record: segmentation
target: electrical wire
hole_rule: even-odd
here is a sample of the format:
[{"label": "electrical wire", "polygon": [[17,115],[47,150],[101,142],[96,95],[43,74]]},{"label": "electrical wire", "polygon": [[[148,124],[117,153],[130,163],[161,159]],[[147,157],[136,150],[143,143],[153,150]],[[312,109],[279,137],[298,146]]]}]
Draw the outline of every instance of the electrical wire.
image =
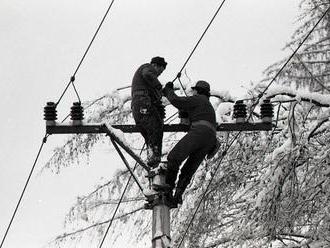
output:
[{"label": "electrical wire", "polygon": [[[131,174],[129,178],[123,191],[119,201],[113,214],[108,226],[100,244],[100,245],[97,247],[102,248],[104,242],[111,226],[112,226],[113,221],[116,215],[121,203],[122,203],[124,196],[128,188],[128,186],[130,182],[133,177],[132,174]],[[137,167],[138,163],[136,162],[132,171],[134,172]],[[145,144],[141,147],[140,156],[145,146]]]},{"label": "electrical wire", "polygon": [[241,131],[240,130],[230,142],[227,148],[223,151],[219,162],[214,172],[211,177],[209,182],[204,192],[203,193],[201,198],[197,205],[197,206],[190,221],[189,222],[185,231],[183,235],[177,248],[180,248],[183,242],[185,237],[187,234],[190,227],[191,226],[194,219],[195,218],[201,204],[216,174],[225,156],[230,148],[236,140],[241,133]]},{"label": "electrical wire", "polygon": [[117,152],[120,156],[124,163],[127,168],[132,176],[133,176],[133,178],[143,194],[143,189],[137,178],[134,174],[131,168],[130,168],[128,163],[126,159],[120,150],[120,149],[117,144],[115,140],[114,140],[112,136],[110,136],[111,141],[115,148]]},{"label": "electrical wire", "polygon": [[[258,104],[260,100],[268,89],[274,83],[277,78],[282,72],[287,65],[296,54],[298,51],[318,25],[325,16],[330,9],[330,5],[313,27],[307,34],[297,47],[286,61],[282,66],[279,71],[278,71],[270,82],[267,86],[259,95],[257,100],[252,109],[252,112]],[[250,119],[251,115],[251,113],[249,117],[248,119]]]},{"label": "electrical wire", "polygon": [[50,136],[46,134],[42,140],[39,150],[35,159],[32,167],[29,174],[24,186],[17,204],[13,213],[11,219],[3,237],[0,246],[0,248],[2,248],[3,244],[4,244],[5,240],[13,222],[17,212],[22,200],[33,173],[37,162],[41,153],[43,147],[47,140],[47,137]]},{"label": "electrical wire", "polygon": [[[138,164],[137,162],[136,162],[132,171],[132,173],[129,178],[125,187],[123,191],[119,201],[117,205],[113,215],[110,221],[106,231],[99,246],[97,247],[102,248],[103,244],[111,226],[119,208],[119,207],[123,200],[123,198],[127,190],[129,184],[132,178],[134,178],[134,174],[133,173],[135,170]],[[140,154],[138,155],[141,155],[144,148],[146,144],[144,142],[144,144],[140,150]],[[171,116],[164,121],[165,122],[169,121],[175,114]]]},{"label": "electrical wire", "polygon": [[113,6],[114,0],[112,0],[97,29],[92,38],[79,63],[74,73],[71,77],[70,80],[66,86],[58,101],[56,102],[56,106],[58,105],[66,92],[69,86],[72,85],[76,94],[78,98],[80,103],[81,103],[81,101],[78,93],[74,84],[75,79],[76,75],[86,56],[96,37],[106,18],[112,6]]},{"label": "electrical wire", "polygon": [[[187,226],[187,227],[182,237],[178,246],[178,248],[181,246],[188,231],[193,221],[202,202],[215,176],[217,171],[220,166],[223,159],[229,149],[238,137],[239,136],[241,132],[239,132],[233,139],[228,147],[224,152],[213,175],[212,175],[210,180],[205,191],[204,192],[190,221]],[[298,46],[276,74],[269,84],[267,86],[259,96],[257,100],[257,104],[255,104],[255,106],[258,104],[261,98],[280,74],[289,62],[295,55],[300,48],[308,38],[310,35],[325,16],[329,10],[330,6],[328,8],[313,27],[308,33],[301,43]],[[251,114],[250,114],[249,118],[253,115]]]},{"label": "electrical wire", "polygon": [[[196,44],[193,49],[184,63],[176,77],[174,78],[172,82],[174,82],[176,79],[181,77],[181,74],[183,70],[191,58],[201,41],[211,25],[216,17],[218,13],[222,7],[226,0],[223,0],[219,7],[217,9],[215,13],[208,24],[205,30],[204,31]],[[180,84],[183,90],[185,91],[183,86],[180,80]]]}]

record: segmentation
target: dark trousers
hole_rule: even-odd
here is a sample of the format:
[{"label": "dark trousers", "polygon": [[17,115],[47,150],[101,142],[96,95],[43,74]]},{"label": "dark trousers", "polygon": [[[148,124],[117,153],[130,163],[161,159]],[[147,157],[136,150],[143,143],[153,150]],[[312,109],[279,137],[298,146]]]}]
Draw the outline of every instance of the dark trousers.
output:
[{"label": "dark trousers", "polygon": [[148,159],[147,164],[151,167],[157,167],[161,159],[162,151],[163,127],[163,119],[159,110],[156,105],[151,105],[150,98],[146,97],[140,97],[139,99],[134,101],[134,104],[132,104],[132,111],[135,122],[145,140],[147,146],[148,152]]},{"label": "dark trousers", "polygon": [[168,171],[166,177],[166,182],[172,189],[175,187],[175,183],[180,166],[183,161],[187,159],[183,166],[182,166],[177,185],[177,188],[181,190],[182,194],[190,182],[192,177],[205,157],[215,144],[216,140],[216,136],[215,132],[208,127],[200,125],[201,126],[192,127],[189,131],[174,147],[170,152],[167,157],[168,161]]}]

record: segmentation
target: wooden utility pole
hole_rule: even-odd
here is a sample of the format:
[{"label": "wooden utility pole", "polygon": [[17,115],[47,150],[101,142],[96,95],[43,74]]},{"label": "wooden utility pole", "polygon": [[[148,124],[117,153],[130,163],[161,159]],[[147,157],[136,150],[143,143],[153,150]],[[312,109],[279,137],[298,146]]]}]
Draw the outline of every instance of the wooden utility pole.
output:
[{"label": "wooden utility pole", "polygon": [[147,198],[148,203],[145,206],[146,209],[152,209],[152,248],[171,248],[170,221],[170,208],[173,207],[173,203],[169,202],[167,195],[168,195],[168,190],[167,186],[165,182],[165,171],[159,167],[159,169],[154,170],[149,173],[151,184],[152,189],[155,190],[156,194],[152,195]]}]

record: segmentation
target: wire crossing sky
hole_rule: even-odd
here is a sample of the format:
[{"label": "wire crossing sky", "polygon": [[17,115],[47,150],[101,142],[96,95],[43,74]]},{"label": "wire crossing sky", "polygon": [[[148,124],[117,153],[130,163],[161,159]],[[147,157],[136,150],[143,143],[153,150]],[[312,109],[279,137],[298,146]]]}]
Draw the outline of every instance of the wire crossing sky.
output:
[{"label": "wire crossing sky", "polygon": [[[30,1],[2,0],[0,4],[0,31],[2,39],[0,39],[0,105],[2,116],[1,123],[2,136],[0,140],[1,154],[0,194],[3,200],[0,206],[0,235],[4,234],[36,154],[45,130],[42,112],[47,101],[56,101],[59,94],[65,86],[63,82],[70,78],[100,22],[100,18],[111,3],[107,0],[89,1],[68,0]],[[100,31],[79,70],[79,76],[75,80],[81,99],[92,101],[117,88],[129,86],[133,74],[139,65],[149,61],[154,55],[163,56],[168,62],[168,66],[160,78],[161,82],[165,83],[175,77],[191,50],[209,22],[221,2],[214,0],[206,1],[144,0],[136,1],[123,0],[115,2],[111,8],[111,18],[104,22]],[[252,82],[261,79],[262,71],[269,65],[287,55],[280,50],[290,38],[296,24],[298,1],[277,0],[259,1],[231,0],[225,4],[185,68],[187,75],[194,81],[201,79],[209,81],[212,88],[219,90],[229,90],[234,97],[244,93]],[[75,166],[66,169],[59,175],[48,173],[32,175],[30,184],[6,241],[5,248],[28,247],[41,247],[62,231],[62,224],[65,215],[77,196],[91,191],[100,180],[109,180],[116,168],[124,168],[120,160],[115,165],[112,157],[105,150],[97,150],[99,156],[92,158],[90,166]],[[53,148],[63,143],[64,136],[56,137],[50,136],[36,166],[36,173],[50,157]],[[64,95],[58,108],[59,119],[63,119],[67,114],[72,103],[77,97],[74,91],[69,90]],[[180,80],[188,80],[184,74]]]}]

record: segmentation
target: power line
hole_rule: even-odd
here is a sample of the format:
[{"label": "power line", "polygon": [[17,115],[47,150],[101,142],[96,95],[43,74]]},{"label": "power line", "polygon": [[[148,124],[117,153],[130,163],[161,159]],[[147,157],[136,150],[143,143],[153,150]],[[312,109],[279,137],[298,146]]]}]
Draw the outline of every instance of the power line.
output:
[{"label": "power line", "polygon": [[[181,74],[183,70],[192,56],[195,51],[206,33],[216,17],[218,13],[222,7],[226,0],[223,0],[222,2],[211,19],[206,28],[202,34],[198,41],[191,52],[186,60],[183,65],[179,72],[175,78],[172,82],[174,82],[176,79],[181,77]],[[184,88],[180,80],[180,84],[183,90],[184,90]]]},{"label": "power line", "polygon": [[[255,105],[256,106],[259,102],[261,98],[271,85],[276,79],[286,66],[289,62],[295,55],[300,48],[308,38],[313,31],[314,31],[316,27],[321,21],[329,10],[330,6],[328,8],[309,32],[303,40],[294,51],[292,54],[280,69],[276,74],[274,77],[264,90],[259,96]],[[180,247],[193,221],[202,202],[209,188],[224,157],[229,149],[238,137],[239,136],[241,132],[239,132],[233,139],[228,147],[224,152],[215,171],[210,180],[208,185],[201,198],[193,215],[193,216],[188,224],[188,225],[178,246],[178,248]],[[250,113],[249,119],[252,115]]]},{"label": "power line", "polygon": [[241,133],[241,131],[238,133],[237,133],[228,146],[222,153],[222,155],[218,164],[213,174],[212,175],[210,180],[207,186],[205,191],[204,191],[200,200],[198,203],[196,208],[191,219],[188,224],[186,229],[183,235],[177,248],[180,248],[189,229],[194,219],[195,218],[201,204],[212,182],[225,156],[230,148]]},{"label": "power line", "polygon": [[110,136],[111,141],[115,148],[117,152],[120,156],[128,170],[142,192],[143,194],[143,189],[137,178],[134,174],[134,173],[130,167],[126,159],[120,150],[120,149],[117,144],[115,140]]},{"label": "power line", "polygon": [[[133,176],[131,174],[130,176],[123,191],[119,201],[114,212],[109,224],[105,233],[99,246],[99,248],[102,248],[104,242],[110,228],[116,215],[121,203],[122,203],[123,199],[129,184]],[[138,164],[136,161],[134,168],[133,167],[133,172],[134,172]],[[144,144],[141,149],[140,154],[141,154],[143,149],[145,145],[146,144]]]},{"label": "power line", "polygon": [[[133,172],[134,172],[138,164],[137,162],[136,162],[132,171],[130,170],[132,172],[123,191],[119,201],[117,205],[113,215],[108,226],[106,231],[99,246],[99,248],[102,248],[104,242],[110,228],[116,215],[120,205],[122,203],[124,195],[125,195],[126,191],[131,180],[134,176]],[[140,155],[141,155],[144,148],[146,144],[144,142],[144,144],[140,150]],[[165,122],[169,121],[175,114],[171,116],[164,121]]]},{"label": "power line", "polygon": [[46,134],[43,139],[36,157],[34,162],[27,179],[25,183],[24,187],[19,199],[12,216],[8,226],[0,244],[0,248],[2,247],[4,243],[8,233],[10,229],[17,212],[18,209],[22,200],[27,187],[29,183],[34,170],[39,157],[43,147],[47,140],[47,137],[50,136]]},{"label": "power line", "polygon": [[[261,98],[277,78],[282,72],[287,65],[296,54],[301,47],[309,37],[313,31],[314,31],[317,26],[325,16],[329,10],[330,9],[330,5],[313,27],[308,33],[291,55],[287,60],[282,66],[279,71],[278,71],[270,82],[264,90],[260,93],[256,103],[255,104],[254,109],[259,102]],[[249,119],[251,116],[250,114]]]},{"label": "power line", "polygon": [[92,38],[79,63],[73,75],[71,76],[70,80],[64,90],[56,104],[56,106],[58,105],[66,92],[71,83],[79,100],[79,102],[81,102],[77,91],[74,85],[75,77],[87,54],[97,35],[105,20],[114,2],[114,0],[112,0],[97,29]]},{"label": "power line", "polygon": [[[94,35],[86,50],[77,67],[73,75],[70,79],[69,83],[68,83],[56,104],[56,106],[59,104],[65,93],[70,85],[71,83],[73,87],[76,94],[78,98],[79,102],[81,102],[78,92],[74,84],[75,79],[75,75],[76,75],[80,67],[88,52],[98,33],[102,25],[112,6],[114,2],[114,0],[112,0],[112,1],[105,14]],[[0,248],[2,247],[4,243],[11,226],[21,202],[34,170],[44,144],[45,144],[49,135],[46,134],[43,139],[37,155],[33,165],[31,169],[18,202],[16,206],[13,214],[10,221],[3,238],[0,245]]]}]

